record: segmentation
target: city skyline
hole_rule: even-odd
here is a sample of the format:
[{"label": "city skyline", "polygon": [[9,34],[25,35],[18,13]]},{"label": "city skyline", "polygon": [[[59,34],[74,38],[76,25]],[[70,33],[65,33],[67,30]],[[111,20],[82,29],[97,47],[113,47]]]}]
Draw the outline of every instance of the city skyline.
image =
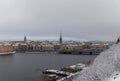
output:
[{"label": "city skyline", "polygon": [[[31,41],[29,40],[33,41],[31,40],[38,41],[43,41],[47,40],[52,41],[59,41],[60,36],[59,38],[59,36],[49,37],[51,36],[46,37],[32,36],[26,36],[27,40]],[[8,38],[4,37],[6,38],[1,38],[0,41],[23,41],[24,40],[24,36],[22,36],[16,37],[18,36],[14,37],[10,36],[12,37],[6,37]],[[88,41],[90,40],[76,38],[72,37],[63,37],[65,36],[62,37],[63,41],[72,41],[70,40],[75,41]]]},{"label": "city skyline", "polygon": [[63,32],[63,37],[72,39],[87,40],[106,40],[104,41],[111,40],[115,40],[119,37],[120,33],[119,31],[120,29],[120,23],[119,25],[120,17],[120,9],[119,11],[120,5],[119,6],[120,1],[118,0],[73,0],[46,0],[21,0],[1,0],[0,3],[0,40],[6,40],[17,39],[21,39],[24,35],[29,36],[32,38],[38,39],[42,38],[49,39],[55,39],[59,36],[59,32]]}]

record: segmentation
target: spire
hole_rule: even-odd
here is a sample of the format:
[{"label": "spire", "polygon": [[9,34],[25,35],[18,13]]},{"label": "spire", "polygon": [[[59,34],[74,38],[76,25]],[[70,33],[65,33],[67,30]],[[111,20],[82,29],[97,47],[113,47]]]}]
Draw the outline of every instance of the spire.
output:
[{"label": "spire", "polygon": [[62,43],[62,33],[60,31],[60,37],[59,42],[61,46]]},{"label": "spire", "polygon": [[27,41],[27,39],[25,35],[24,37],[24,43],[28,42]]}]

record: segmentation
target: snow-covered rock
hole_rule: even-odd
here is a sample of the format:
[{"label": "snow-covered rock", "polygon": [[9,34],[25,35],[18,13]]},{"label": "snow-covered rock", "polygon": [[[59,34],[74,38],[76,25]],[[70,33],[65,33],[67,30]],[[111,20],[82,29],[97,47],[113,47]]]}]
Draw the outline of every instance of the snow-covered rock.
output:
[{"label": "snow-covered rock", "polygon": [[110,77],[114,72],[119,71],[120,71],[120,44],[116,44],[112,46],[111,45],[110,49],[107,50],[103,52],[96,58],[91,66],[81,72],[80,73],[79,75],[74,78],[74,81],[104,81],[105,79]]},{"label": "snow-covered rock", "polygon": [[120,72],[118,71],[119,72],[114,72],[110,77],[105,79],[104,81],[120,81]]}]

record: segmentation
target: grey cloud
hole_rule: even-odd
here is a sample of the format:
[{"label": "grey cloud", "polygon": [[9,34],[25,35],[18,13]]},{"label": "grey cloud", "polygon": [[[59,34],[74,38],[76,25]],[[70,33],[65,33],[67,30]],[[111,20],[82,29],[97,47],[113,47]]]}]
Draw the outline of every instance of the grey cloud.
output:
[{"label": "grey cloud", "polygon": [[95,40],[112,40],[119,36],[120,34],[119,30],[120,28],[120,23],[119,25],[120,17],[120,4],[119,6],[120,1],[118,0],[1,0],[0,3],[0,34],[10,34],[14,36],[18,36],[26,34],[28,34],[32,36],[56,36],[56,34],[58,35],[60,31],[62,31],[65,37],[70,37],[82,39]]}]

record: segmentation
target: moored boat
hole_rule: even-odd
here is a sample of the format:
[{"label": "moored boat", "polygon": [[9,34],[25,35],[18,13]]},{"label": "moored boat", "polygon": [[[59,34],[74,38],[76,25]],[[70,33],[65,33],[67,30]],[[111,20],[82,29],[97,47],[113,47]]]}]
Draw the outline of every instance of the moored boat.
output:
[{"label": "moored boat", "polygon": [[44,70],[43,73],[44,74],[55,74],[60,76],[64,76],[64,77],[69,75],[71,73],[67,72],[57,70],[49,69],[48,70]]},{"label": "moored boat", "polygon": [[8,55],[15,54],[17,52],[15,51],[11,52],[1,52],[0,55]]},{"label": "moored boat", "polygon": [[[85,69],[86,65],[81,63],[67,67],[61,68],[61,70],[47,69],[43,71],[43,74],[48,76],[51,77],[53,78],[50,80],[45,80],[48,81],[64,81],[73,77],[77,75],[78,75],[81,70]],[[58,77],[57,78],[57,76],[58,76]],[[53,79],[54,78],[56,79]]]},{"label": "moored boat", "polygon": [[56,80],[60,77],[58,75],[54,74],[50,74],[46,75],[43,75],[43,81],[58,81]]},{"label": "moored boat", "polygon": [[82,64],[81,63],[67,67],[61,68],[62,71],[67,72],[73,73],[76,72],[81,71],[85,66],[85,64]]}]

